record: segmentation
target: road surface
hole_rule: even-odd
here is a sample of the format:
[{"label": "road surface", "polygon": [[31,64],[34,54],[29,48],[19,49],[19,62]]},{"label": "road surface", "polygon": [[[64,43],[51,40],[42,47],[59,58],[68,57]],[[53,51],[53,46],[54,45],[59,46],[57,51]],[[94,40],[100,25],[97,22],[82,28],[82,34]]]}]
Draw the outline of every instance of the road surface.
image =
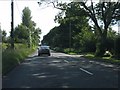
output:
[{"label": "road surface", "polygon": [[37,52],[27,58],[23,63],[18,66],[5,76],[3,78],[3,87],[1,88],[118,88],[118,67],[114,65],[101,62],[91,61],[82,57],[81,55],[68,55],[63,53],[59,53],[51,51],[51,56],[47,56],[45,55],[41,56],[37,56]]}]

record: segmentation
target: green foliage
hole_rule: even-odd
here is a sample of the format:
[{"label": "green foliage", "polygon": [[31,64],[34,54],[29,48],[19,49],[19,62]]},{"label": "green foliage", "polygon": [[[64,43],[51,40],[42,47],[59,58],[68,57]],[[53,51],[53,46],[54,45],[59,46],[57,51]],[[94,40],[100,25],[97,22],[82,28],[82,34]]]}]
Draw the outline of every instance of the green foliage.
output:
[{"label": "green foliage", "polygon": [[[65,13],[65,17],[62,17],[61,13],[62,13],[62,12],[58,14],[55,19],[61,24],[57,27],[54,27],[48,34],[44,36],[42,43],[45,43],[51,46],[52,47],[58,47],[64,50],[64,49],[69,48],[70,48],[70,47],[75,49],[78,50],[82,48],[83,49],[84,47],[84,51],[94,51],[95,47],[95,41],[93,32],[91,31],[91,27],[89,26],[87,17],[84,15],[83,17],[84,11],[84,10],[79,7],[79,3],[73,2],[68,4],[68,8],[64,11]],[[80,24],[81,23],[83,24]]]},{"label": "green foliage", "polygon": [[[63,2],[55,4],[54,3],[56,2],[51,2],[54,4],[54,7],[62,10],[59,14],[55,16],[55,21],[59,23],[60,24],[59,26],[52,29],[51,30],[47,35],[45,35],[42,42],[45,43],[46,43],[52,47],[56,47],[63,50],[65,52],[69,52],[68,48],[73,48],[74,50],[73,52],[77,51],[76,50],[84,52],[96,52],[95,56],[103,56],[106,50],[108,50],[112,55],[116,54],[114,55],[120,56],[119,54],[117,54],[120,50],[118,49],[119,44],[119,40],[116,34],[110,27],[113,25],[120,19],[120,14],[119,16],[120,10],[120,3],[116,2],[109,2],[93,3],[92,1],[90,6],[89,6],[84,2],[80,2],[62,3]],[[93,29],[90,27],[88,23],[89,19],[91,19],[94,23]],[[47,0],[43,0],[45,1]],[[64,14],[64,18],[63,16]]]},{"label": "green foliage", "polygon": [[21,44],[15,44],[15,49],[13,50],[14,49],[9,49],[3,50],[2,55],[2,70],[3,76],[5,74],[12,69],[17,65],[21,63],[28,55],[34,51],[34,49],[30,48],[32,49],[28,48],[26,47],[28,46]]},{"label": "green foliage", "polygon": [[[82,28],[81,32],[77,35],[79,37],[77,38],[79,41],[79,45],[82,47],[79,47],[83,49],[81,50],[84,52],[94,52],[96,48],[95,47],[96,42],[95,35],[91,29],[89,25],[86,25],[86,26]],[[78,44],[77,43],[77,45],[78,45]]]},{"label": "green foliage", "polygon": [[93,60],[97,61],[110,63],[119,65],[120,63],[120,59],[117,59],[110,56],[98,57],[96,57],[94,53],[88,53],[83,55],[85,56],[84,57],[89,59],[87,60]]},{"label": "green foliage", "polygon": [[107,35],[106,46],[106,50],[110,51],[112,54],[113,55],[115,51],[114,52],[115,48],[115,38],[117,37],[116,32],[111,29],[109,29]]},{"label": "green foliage", "polygon": [[2,32],[2,42],[6,42],[7,40],[6,34],[7,36],[7,34],[5,30],[0,31]]},{"label": "green foliage", "polygon": [[15,29],[14,34],[15,42],[18,43],[26,43],[28,40],[29,36],[29,32],[27,28],[25,27],[27,26],[25,26],[21,24],[22,25],[18,25]]},{"label": "green foliage", "polygon": [[100,57],[102,57],[104,55],[106,48],[106,38],[102,37],[101,39],[100,37],[96,43],[96,51],[95,56]]},{"label": "green foliage", "polygon": [[23,25],[27,27],[30,27],[31,20],[32,16],[31,18],[31,12],[29,8],[30,7],[25,7],[23,10],[22,21]]},{"label": "green foliage", "polygon": [[[81,2],[81,4],[84,8],[87,14],[91,19],[94,23],[96,27],[97,28],[95,32],[96,32],[98,36],[97,40],[98,38],[98,41],[96,45],[96,55],[101,56],[104,54],[106,48],[107,48],[106,46],[107,34],[109,26],[112,25],[116,24],[116,21],[118,21],[120,16],[119,14],[120,10],[120,3],[118,2],[100,2],[94,5],[93,1],[92,3],[91,1],[91,6],[87,6],[85,2]],[[102,28],[101,26],[102,24]],[[100,22],[102,23],[99,23]]]},{"label": "green foliage", "polygon": [[72,48],[67,48],[63,50],[65,51],[63,52],[67,53],[74,52],[74,49]]},{"label": "green foliage", "polygon": [[[52,29],[48,34],[44,36],[42,43],[45,43],[51,46],[52,47],[58,47],[62,48],[69,47],[69,30],[67,26],[68,25],[63,24],[59,26]],[[65,44],[65,42],[66,42],[66,43]]]},{"label": "green foliage", "polygon": [[[97,3],[94,9],[96,11],[96,16],[97,16],[97,18],[101,19],[103,21],[106,20],[106,23],[108,23],[109,22],[109,20],[111,20],[109,24],[112,24],[112,25],[116,23],[116,21],[120,20],[119,13],[120,13],[120,3],[117,2],[102,2],[102,3]],[[105,16],[107,16],[106,18]],[[111,19],[110,19],[111,18]],[[105,23],[105,22],[104,22]]]},{"label": "green foliage", "polygon": [[120,35],[118,35],[115,40],[115,56],[114,54],[115,57],[120,59]]},{"label": "green foliage", "polygon": [[7,50],[8,44],[4,43],[2,43],[2,44],[2,50],[3,52],[6,48]]},{"label": "green foliage", "polygon": [[63,52],[71,55],[75,55],[80,53],[81,51],[82,50],[77,50],[73,48],[67,48],[63,50]]},{"label": "green foliage", "polygon": [[28,47],[30,47],[38,45],[38,44],[40,41],[40,36],[39,36],[41,33],[41,29],[40,28],[36,28],[36,23],[30,19],[32,19],[32,18],[30,9],[27,7],[26,6],[23,10],[22,21],[22,23],[16,27],[14,33],[14,37],[15,43],[25,43],[23,44],[27,43],[28,45]]}]

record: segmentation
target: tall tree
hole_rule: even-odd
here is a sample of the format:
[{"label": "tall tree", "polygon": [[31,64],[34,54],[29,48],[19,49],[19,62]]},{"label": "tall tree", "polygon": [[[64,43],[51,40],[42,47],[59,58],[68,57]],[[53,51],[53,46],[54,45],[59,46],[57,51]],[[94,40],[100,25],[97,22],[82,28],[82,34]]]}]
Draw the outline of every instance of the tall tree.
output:
[{"label": "tall tree", "polygon": [[27,43],[29,48],[35,45],[38,45],[40,37],[39,35],[41,34],[41,29],[40,28],[36,28],[36,23],[30,19],[32,19],[32,18],[30,9],[27,7],[26,6],[23,10],[22,21],[22,23],[16,27],[14,32],[15,36],[15,42],[23,43]]},{"label": "tall tree", "polygon": [[30,7],[25,7],[23,10],[22,20],[22,24],[25,26],[26,26],[27,29],[29,34],[28,39],[28,46],[30,49],[31,45],[31,25],[32,19],[31,21],[32,16],[31,18],[31,12],[29,8]]},{"label": "tall tree", "polygon": [[24,25],[29,28],[30,27],[31,19],[32,18],[31,15],[31,9],[30,11],[29,7],[25,7],[22,12],[23,12],[22,19],[22,21],[23,25]]},{"label": "tall tree", "polygon": [[27,26],[25,26],[22,24],[18,25],[15,29],[14,34],[16,44],[17,43],[27,43],[29,38],[29,32],[26,27]]},{"label": "tall tree", "polygon": [[[92,20],[97,28],[98,29],[96,29],[99,36],[98,39],[98,43],[96,45],[96,56],[102,56],[104,53],[106,48],[105,44],[106,46],[105,42],[106,44],[107,32],[109,27],[112,23],[112,25],[116,23],[116,21],[120,20],[120,3],[118,2],[100,2],[95,5],[94,4],[92,1],[92,0],[91,1],[91,6],[88,7],[85,2],[81,2],[81,4],[84,8],[87,14]],[[102,22],[103,27],[102,28],[100,22]]]}]

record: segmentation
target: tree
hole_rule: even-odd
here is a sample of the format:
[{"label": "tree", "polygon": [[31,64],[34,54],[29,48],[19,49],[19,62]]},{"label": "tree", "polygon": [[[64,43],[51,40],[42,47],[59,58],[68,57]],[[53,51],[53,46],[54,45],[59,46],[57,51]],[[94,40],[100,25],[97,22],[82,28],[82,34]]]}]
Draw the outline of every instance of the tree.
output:
[{"label": "tree", "polygon": [[38,45],[40,37],[39,35],[41,34],[41,29],[40,28],[36,28],[36,23],[30,19],[32,19],[32,18],[30,9],[27,7],[26,6],[23,10],[22,21],[22,23],[16,27],[14,32],[15,38],[15,42],[20,43],[25,43],[23,44],[27,43],[29,48],[32,46]]},{"label": "tree", "polygon": [[18,25],[15,29],[14,34],[16,44],[17,43],[27,43],[29,38],[29,32],[27,28],[25,28],[27,27],[22,24]]},{"label": "tree", "polygon": [[31,45],[31,32],[32,22],[31,18],[32,19],[31,15],[31,11],[30,11],[29,7],[25,7],[23,10],[22,20],[22,24],[25,26],[26,26],[27,29],[29,34],[28,39],[28,46],[30,49]]},{"label": "tree", "polygon": [[[95,45],[94,39],[94,35],[92,31],[91,32],[91,27],[89,26],[87,16],[83,15],[84,13],[83,8],[82,10],[79,6],[79,3],[73,2],[67,4],[68,8],[64,11],[65,13],[63,18],[62,15],[63,12],[59,13],[55,18],[55,21],[59,22],[61,24],[57,27],[54,27],[48,34],[44,36],[43,41],[44,43],[48,43],[47,44],[52,46],[53,47],[59,47],[61,49],[69,48],[73,48],[78,51],[79,49],[84,48],[84,52],[85,50],[94,51],[94,43]],[[88,44],[89,43],[91,44]]]},{"label": "tree", "polygon": [[33,45],[38,45],[40,41],[40,39],[41,29],[39,28],[34,29],[34,32],[32,32],[32,36],[31,34],[32,40],[32,45],[35,46]]},{"label": "tree", "polygon": [[23,12],[22,18],[22,22],[23,24],[24,25],[29,28],[30,26],[32,16],[31,18],[31,12],[29,8],[30,7],[25,7],[22,12]]},{"label": "tree", "polygon": [[[91,2],[91,6],[88,7],[85,2],[81,2],[81,4],[84,8],[87,14],[92,20],[97,28],[96,30],[97,30],[98,35],[99,35],[97,44],[96,45],[96,56],[103,56],[104,53],[106,48],[105,46],[107,34],[108,29],[111,24],[115,24],[118,19],[119,21],[120,17],[120,3],[118,2],[100,2],[94,6],[92,0]],[[101,21],[103,25],[103,27],[100,27],[99,23],[97,23]]]}]

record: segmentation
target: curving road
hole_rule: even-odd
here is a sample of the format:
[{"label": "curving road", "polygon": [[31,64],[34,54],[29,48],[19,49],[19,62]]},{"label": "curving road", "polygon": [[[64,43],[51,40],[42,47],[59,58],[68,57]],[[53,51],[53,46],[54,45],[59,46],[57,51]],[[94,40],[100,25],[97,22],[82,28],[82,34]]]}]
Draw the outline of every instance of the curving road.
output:
[{"label": "curving road", "polygon": [[114,65],[101,62],[91,61],[82,57],[81,55],[68,55],[63,53],[59,53],[52,51],[51,52],[51,56],[47,57],[49,56],[44,55],[40,57],[37,56],[37,52],[27,58],[23,63],[18,66],[8,74],[7,75],[3,77],[3,88],[118,88],[118,67]]}]

